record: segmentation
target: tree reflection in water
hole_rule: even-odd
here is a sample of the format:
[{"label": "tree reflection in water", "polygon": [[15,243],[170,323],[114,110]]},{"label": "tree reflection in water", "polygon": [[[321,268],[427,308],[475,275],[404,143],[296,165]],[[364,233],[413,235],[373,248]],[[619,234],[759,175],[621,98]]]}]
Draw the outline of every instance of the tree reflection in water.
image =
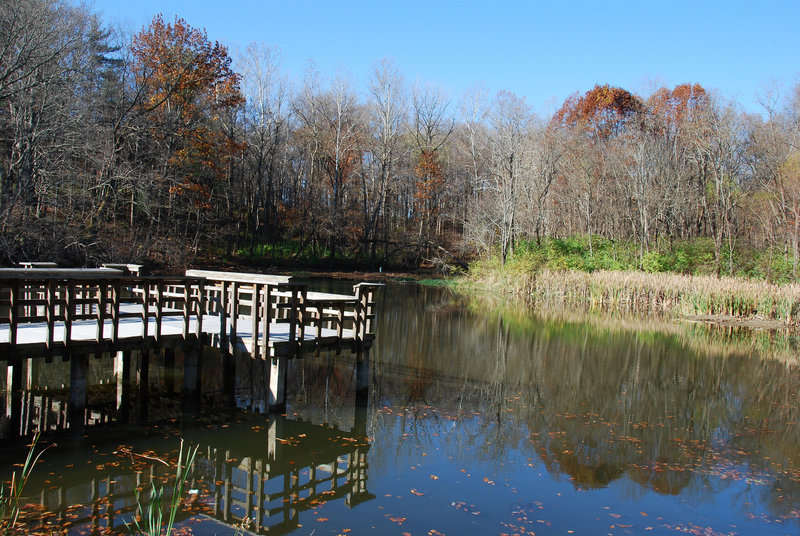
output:
[{"label": "tree reflection in water", "polygon": [[[479,442],[487,464],[503,460],[507,450],[526,442],[552,475],[565,475],[579,489],[601,488],[624,477],[659,494],[692,496],[710,493],[730,482],[746,481],[749,497],[738,497],[742,504],[765,504],[775,515],[795,517],[800,499],[800,431],[798,427],[800,368],[786,359],[794,349],[785,345],[763,345],[764,336],[791,344],[792,339],[773,334],[749,335],[742,330],[719,330],[674,322],[603,318],[543,318],[524,311],[496,307],[486,302],[463,300],[441,289],[418,288],[386,293],[387,299],[403,303],[383,304],[378,343],[374,351],[374,403],[402,412],[401,428],[424,443],[427,420],[445,415],[454,420],[479,414],[484,426],[479,437],[456,437],[463,445]],[[387,434],[380,426],[394,426],[390,418],[376,419],[375,450],[402,446],[380,443]]]}]

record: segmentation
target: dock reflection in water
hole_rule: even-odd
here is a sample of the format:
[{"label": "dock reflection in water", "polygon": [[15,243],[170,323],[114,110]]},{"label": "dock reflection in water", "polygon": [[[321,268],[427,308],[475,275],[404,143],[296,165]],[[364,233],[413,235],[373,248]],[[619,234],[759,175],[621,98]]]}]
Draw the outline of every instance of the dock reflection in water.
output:
[{"label": "dock reflection in water", "polygon": [[241,412],[231,413],[228,418],[194,428],[180,428],[168,423],[145,430],[141,439],[122,438],[126,444],[110,443],[96,428],[87,435],[86,443],[95,453],[88,461],[70,449],[49,450],[44,462],[38,464],[25,493],[39,504],[35,510],[29,504],[24,521],[31,532],[46,532],[48,527],[62,531],[76,529],[99,533],[129,524],[138,513],[137,489],[145,506],[151,485],[165,486],[167,497],[174,482],[174,469],[179,435],[189,445],[200,447],[185,487],[191,490],[184,509],[178,516],[178,526],[190,527],[194,534],[230,533],[237,528],[260,534],[285,534],[298,527],[301,513],[327,502],[342,500],[350,508],[375,497],[368,490],[368,455],[370,447],[364,432],[366,412],[358,410],[350,431],[345,431],[329,425],[314,424],[301,418],[268,417]]}]

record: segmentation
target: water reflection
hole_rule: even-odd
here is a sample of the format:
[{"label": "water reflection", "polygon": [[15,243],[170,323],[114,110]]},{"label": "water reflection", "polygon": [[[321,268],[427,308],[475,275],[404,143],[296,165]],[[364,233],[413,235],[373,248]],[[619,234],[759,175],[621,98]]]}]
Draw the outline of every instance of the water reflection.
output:
[{"label": "water reflection", "polygon": [[[406,289],[419,295],[406,307],[382,306],[389,314],[383,317],[375,359],[377,396],[405,409],[404,418],[415,419],[421,408],[433,407],[456,416],[466,408],[480,413],[484,419],[487,463],[504,458],[506,448],[520,444],[519,432],[526,431],[528,443],[552,475],[569,479],[577,489],[596,489],[625,478],[659,494],[703,495],[733,482],[753,483],[755,496],[739,497],[740,506],[765,503],[776,516],[797,517],[800,492],[800,403],[800,369],[785,359],[786,349],[777,348],[778,359],[750,344],[742,351],[741,336],[727,339],[705,328],[667,326],[665,330],[628,331],[615,322],[548,320],[479,302],[470,302],[438,289]],[[712,351],[701,353],[704,342],[697,334],[700,329],[709,336],[705,341]],[[387,293],[387,300],[400,299],[405,293]],[[383,434],[376,430],[376,450]]]},{"label": "water reflection", "polygon": [[[135,513],[134,491],[168,475],[161,463],[137,455],[174,459],[179,436],[201,447],[190,486],[198,491],[181,521],[196,534],[229,534],[246,525],[251,531],[306,534],[336,525],[359,533],[520,533],[543,529],[592,534],[610,532],[607,512],[594,513],[599,504],[614,504],[614,516],[626,516],[615,529],[670,534],[681,528],[716,534],[797,530],[800,516],[800,376],[792,337],[774,333],[757,334],[641,319],[565,315],[545,317],[457,296],[443,289],[394,284],[382,294],[376,341],[368,357],[329,352],[289,362],[287,416],[266,416],[265,362],[238,359],[233,393],[226,392],[226,366],[213,356],[204,356],[201,397],[193,407],[180,397],[181,354],[152,353],[149,375],[143,382],[134,359],[130,364],[129,426],[120,426],[118,377],[110,359],[91,360],[90,406],[111,419],[110,427],[101,417],[79,446],[46,453],[46,466],[37,469],[32,490],[45,506],[39,521],[53,526],[116,527]],[[44,399],[68,396],[57,382],[63,372],[52,368],[30,392],[30,422],[45,412],[53,423],[57,409]],[[3,459],[18,460],[21,454],[8,452]],[[645,519],[641,502],[654,514]],[[347,506],[359,506],[358,515],[351,515]]]},{"label": "water reflection", "polygon": [[[94,453],[90,461],[76,466],[74,453],[62,449],[46,457],[46,462],[38,466],[26,491],[37,499],[38,506],[33,512],[29,507],[25,520],[29,530],[46,532],[50,526],[66,531],[73,527],[90,527],[93,533],[122,527],[139,513],[136,490],[144,490],[141,499],[143,504],[151,483],[171,490],[178,435],[199,448],[187,485],[192,491],[177,524],[192,528],[195,533],[245,527],[252,533],[285,534],[298,527],[300,514],[325,502],[343,500],[350,508],[375,497],[369,493],[367,472],[369,445],[364,436],[342,431],[334,427],[316,425],[304,420],[276,416],[266,419],[237,413],[233,422],[219,421],[201,428],[161,430],[156,437],[150,436],[111,448],[100,436],[87,438]],[[355,423],[354,428],[363,430],[363,424]]]}]

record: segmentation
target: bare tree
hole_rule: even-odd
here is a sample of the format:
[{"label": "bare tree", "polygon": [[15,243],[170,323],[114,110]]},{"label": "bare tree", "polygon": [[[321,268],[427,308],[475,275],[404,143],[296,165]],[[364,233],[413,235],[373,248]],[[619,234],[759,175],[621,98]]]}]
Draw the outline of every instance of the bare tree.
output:
[{"label": "bare tree", "polygon": [[412,112],[413,128],[412,132],[418,152],[415,173],[417,178],[414,194],[416,202],[416,216],[418,224],[417,236],[423,250],[430,251],[429,241],[440,229],[440,220],[439,216],[440,200],[445,183],[442,156],[441,152],[454,130],[456,120],[449,112],[450,102],[442,88],[432,85],[423,85],[419,83],[413,88],[412,99]]},{"label": "bare tree", "polygon": [[402,76],[391,61],[384,59],[375,67],[370,83],[370,100],[368,108],[371,137],[369,163],[366,170],[362,175],[362,192],[364,227],[363,247],[369,246],[370,257],[375,258],[379,217],[386,207],[387,195],[396,173],[396,164],[399,157],[399,152],[403,150],[402,137],[406,124],[405,101],[406,97]]},{"label": "bare tree", "polygon": [[252,42],[240,57],[243,91],[247,100],[244,115],[246,135],[248,142],[248,172],[243,175],[242,189],[245,196],[243,200],[249,209],[242,211],[248,219],[251,255],[259,242],[274,240],[281,224],[278,217],[280,171],[285,157],[284,146],[288,143],[290,115],[288,83],[280,71],[280,54],[277,49]]}]

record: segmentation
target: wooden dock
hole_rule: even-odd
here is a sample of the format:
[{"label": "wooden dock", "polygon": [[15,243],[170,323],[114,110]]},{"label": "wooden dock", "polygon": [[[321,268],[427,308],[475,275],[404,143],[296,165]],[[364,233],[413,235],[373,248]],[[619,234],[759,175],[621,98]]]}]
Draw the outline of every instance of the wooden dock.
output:
[{"label": "wooden dock", "polygon": [[270,377],[271,405],[278,409],[285,403],[286,359],[325,349],[346,350],[361,353],[369,349],[374,339],[376,292],[380,284],[361,283],[354,286],[352,295],[315,292],[285,276],[196,270],[188,270],[182,276],[141,276],[137,266],[113,265],[96,269],[67,269],[48,266],[17,269],[0,269],[0,361],[6,361],[9,368],[7,416],[15,412],[14,393],[21,392],[21,366],[26,359],[51,360],[55,357],[73,361],[71,388],[79,384],[71,402],[72,410],[80,410],[85,393],[86,356],[108,354],[124,359],[131,351],[146,352],[154,349],[181,347],[188,356],[185,366],[186,386],[199,383],[191,375],[201,347],[216,347],[224,355],[247,354],[254,359],[269,360],[273,366]]},{"label": "wooden dock", "polygon": [[27,269],[0,269],[0,361],[28,357],[50,357],[85,351],[116,351],[131,347],[140,348],[142,343],[167,344],[196,340],[234,352],[246,352],[257,358],[300,355],[306,352],[329,348],[358,350],[369,346],[374,338],[375,292],[380,285],[364,283],[355,285],[353,296],[309,291],[306,285],[291,283],[291,277],[189,270],[182,277],[153,277],[131,276],[112,268],[86,269],[31,268]]}]

